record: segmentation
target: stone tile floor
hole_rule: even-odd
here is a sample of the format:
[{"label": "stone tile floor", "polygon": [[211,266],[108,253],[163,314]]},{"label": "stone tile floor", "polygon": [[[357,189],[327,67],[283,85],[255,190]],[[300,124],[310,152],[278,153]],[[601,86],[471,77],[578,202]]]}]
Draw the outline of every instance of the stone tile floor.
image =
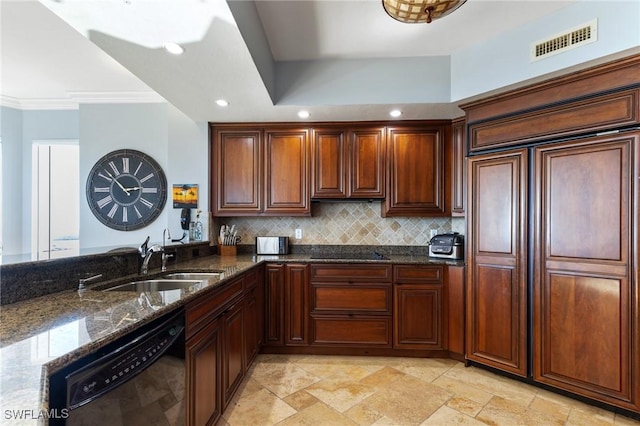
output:
[{"label": "stone tile floor", "polygon": [[223,426],[296,425],[484,425],[640,425],[633,419],[473,367],[465,368],[461,362],[442,359],[289,355],[259,355],[234,398],[218,423]]}]

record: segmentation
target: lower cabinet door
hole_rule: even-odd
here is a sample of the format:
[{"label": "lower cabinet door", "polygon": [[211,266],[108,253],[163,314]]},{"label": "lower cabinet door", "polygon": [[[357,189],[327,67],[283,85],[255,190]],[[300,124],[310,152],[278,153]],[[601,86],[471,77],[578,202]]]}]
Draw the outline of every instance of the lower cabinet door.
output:
[{"label": "lower cabinet door", "polygon": [[187,405],[185,415],[186,425],[191,426],[214,425],[221,415],[221,380],[220,369],[222,357],[221,320],[214,320],[186,342],[185,358],[186,372],[186,393],[185,398]]},{"label": "lower cabinet door", "polygon": [[244,374],[245,360],[244,353],[245,349],[244,342],[244,301],[240,300],[225,312],[222,319],[224,328],[223,335],[224,340],[223,351],[223,407],[226,407],[232,398],[235,391],[243,379]]},{"label": "lower cabinet door", "polygon": [[258,319],[259,312],[258,305],[257,288],[254,288],[249,291],[245,297],[244,317],[245,327],[245,357],[247,368],[252,362],[259,351],[260,343],[260,339],[258,335]]},{"label": "lower cabinet door", "polygon": [[445,349],[443,319],[443,285],[400,284],[396,284],[394,288],[395,295],[394,300],[394,348],[440,350]]},{"label": "lower cabinet door", "polygon": [[269,264],[266,268],[265,276],[264,299],[264,344],[267,346],[284,346],[284,296],[285,264]]},{"label": "lower cabinet door", "polygon": [[309,264],[287,264],[286,268],[285,291],[284,297],[285,301],[285,310],[284,314],[285,322],[285,345],[290,346],[298,345],[301,346],[306,346],[308,342],[307,332],[308,328],[308,286]]}]

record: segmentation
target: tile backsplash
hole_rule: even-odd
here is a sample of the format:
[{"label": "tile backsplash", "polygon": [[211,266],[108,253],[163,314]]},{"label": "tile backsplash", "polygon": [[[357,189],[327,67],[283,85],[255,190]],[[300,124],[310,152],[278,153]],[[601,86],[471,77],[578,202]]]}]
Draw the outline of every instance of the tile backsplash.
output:
[{"label": "tile backsplash", "polygon": [[[430,239],[430,230],[435,230],[439,233],[450,232],[465,233],[465,218],[381,218],[381,201],[363,202],[330,202],[312,203],[312,217],[304,217],[216,218],[219,224],[236,225],[243,244],[255,244],[255,236],[289,236],[291,244],[318,245],[372,245],[417,246],[426,245]],[[302,239],[294,239],[295,229],[302,229]]]}]

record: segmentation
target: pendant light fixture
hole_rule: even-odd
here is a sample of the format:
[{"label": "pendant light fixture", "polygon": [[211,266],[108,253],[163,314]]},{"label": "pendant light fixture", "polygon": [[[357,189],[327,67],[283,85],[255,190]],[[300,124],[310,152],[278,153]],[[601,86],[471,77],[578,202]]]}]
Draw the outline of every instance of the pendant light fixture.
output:
[{"label": "pendant light fixture", "polygon": [[433,19],[437,19],[448,14],[466,2],[466,0],[382,0],[383,7],[388,14],[393,18],[401,22],[408,23],[431,23]]}]

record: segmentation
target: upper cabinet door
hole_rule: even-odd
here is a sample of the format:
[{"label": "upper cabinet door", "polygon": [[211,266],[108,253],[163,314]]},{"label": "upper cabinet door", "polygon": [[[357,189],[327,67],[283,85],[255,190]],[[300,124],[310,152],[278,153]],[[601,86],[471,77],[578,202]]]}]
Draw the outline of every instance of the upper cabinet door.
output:
[{"label": "upper cabinet door", "polygon": [[385,153],[385,127],[377,127],[379,128],[358,129],[350,131],[349,152],[349,165],[348,169],[349,175],[348,197],[353,198],[383,198],[385,194],[384,188],[385,176],[385,169],[384,165]]},{"label": "upper cabinet door", "polygon": [[312,156],[312,198],[338,199],[343,198],[384,198],[384,192],[385,127],[366,127],[348,130],[341,128],[328,127],[313,129]]},{"label": "upper cabinet door", "polygon": [[211,164],[213,170],[212,177],[216,180],[211,183],[212,197],[212,210],[215,215],[254,215],[260,212],[262,207],[262,192],[261,188],[262,164],[262,131],[258,129],[218,129],[213,132],[212,148],[211,152],[213,156]]},{"label": "upper cabinet door", "polygon": [[347,163],[346,158],[346,141],[344,129],[328,128],[324,129],[318,128],[313,130],[312,151],[312,175],[311,198],[344,198],[347,196],[346,191],[346,167]]},{"label": "upper cabinet door", "polygon": [[406,127],[388,128],[387,139],[387,194],[382,213],[383,217],[390,216],[445,216],[449,214],[447,188],[445,176],[445,161],[449,158],[447,129],[445,125],[429,127]]},{"label": "upper cabinet door", "polygon": [[307,129],[267,129],[265,133],[265,198],[264,213],[272,215],[310,215],[310,153],[309,134]]}]

